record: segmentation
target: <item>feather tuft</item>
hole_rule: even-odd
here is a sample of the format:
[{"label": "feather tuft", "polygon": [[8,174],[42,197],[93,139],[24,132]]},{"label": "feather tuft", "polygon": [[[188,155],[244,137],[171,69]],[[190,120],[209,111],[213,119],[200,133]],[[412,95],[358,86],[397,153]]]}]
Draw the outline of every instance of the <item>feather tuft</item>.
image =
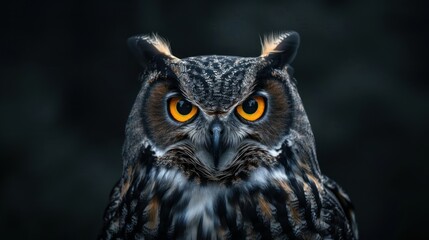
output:
[{"label": "feather tuft", "polygon": [[146,37],[146,40],[151,44],[161,53],[165,55],[174,58],[178,58],[173,55],[172,55],[169,42],[167,40],[155,33],[152,34]]},{"label": "feather tuft", "polygon": [[264,37],[262,41],[261,39],[262,51],[260,57],[265,57],[273,53],[278,53],[282,51],[276,50],[276,49],[280,42],[281,43],[288,35],[287,33],[281,34],[277,34],[273,33],[265,36]]}]

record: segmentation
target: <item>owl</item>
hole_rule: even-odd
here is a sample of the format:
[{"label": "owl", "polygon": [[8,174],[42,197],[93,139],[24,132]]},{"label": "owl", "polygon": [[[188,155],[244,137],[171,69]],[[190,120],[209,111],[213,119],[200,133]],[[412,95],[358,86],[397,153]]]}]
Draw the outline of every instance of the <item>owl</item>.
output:
[{"label": "owl", "polygon": [[111,192],[110,202],[105,212],[104,223],[99,239],[357,239],[358,235],[353,208],[348,196],[335,182],[322,174],[317,161],[313,133],[298,92],[292,69],[290,65],[296,54],[300,37],[295,31],[264,37],[261,56],[255,57],[244,57],[212,55],[191,57],[180,59],[172,54],[168,43],[156,34],[131,37],[127,42],[143,67],[142,86],[130,113],[126,128],[126,137],[123,149],[123,169],[121,177]]}]

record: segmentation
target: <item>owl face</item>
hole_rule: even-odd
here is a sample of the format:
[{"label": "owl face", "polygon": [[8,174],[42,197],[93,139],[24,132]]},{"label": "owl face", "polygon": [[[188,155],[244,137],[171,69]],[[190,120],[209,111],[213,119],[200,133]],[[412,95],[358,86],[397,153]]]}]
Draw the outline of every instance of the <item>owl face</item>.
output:
[{"label": "owl face", "polygon": [[[151,149],[156,155],[156,164],[177,167],[189,175],[196,175],[203,178],[216,180],[220,177],[236,176],[239,166],[248,164],[253,168],[255,164],[272,164],[290,130],[293,110],[293,100],[288,86],[294,84],[288,72],[288,64],[295,56],[299,36],[292,32],[266,41],[262,55],[254,58],[223,56],[204,56],[179,59],[171,55],[168,47],[163,40],[156,36],[148,37],[135,37],[130,39],[130,46],[134,49],[145,68],[143,87],[134,107],[135,116],[131,115],[129,124],[135,132],[137,124],[142,134],[133,136],[147,148]],[[273,157],[265,157],[260,161],[255,161],[255,155],[247,156],[249,150]]]}]

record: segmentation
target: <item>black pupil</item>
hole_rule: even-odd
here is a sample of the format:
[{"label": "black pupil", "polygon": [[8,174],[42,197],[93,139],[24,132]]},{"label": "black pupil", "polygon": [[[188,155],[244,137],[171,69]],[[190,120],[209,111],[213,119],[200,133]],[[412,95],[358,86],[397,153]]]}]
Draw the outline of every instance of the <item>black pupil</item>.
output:
[{"label": "black pupil", "polygon": [[192,108],[191,102],[190,104],[188,101],[182,99],[180,100],[179,100],[176,107],[177,107],[177,111],[182,115],[187,115],[191,112]]},{"label": "black pupil", "polygon": [[258,104],[256,100],[252,98],[247,100],[242,104],[242,105],[244,112],[248,114],[252,114],[255,113],[258,108]]}]

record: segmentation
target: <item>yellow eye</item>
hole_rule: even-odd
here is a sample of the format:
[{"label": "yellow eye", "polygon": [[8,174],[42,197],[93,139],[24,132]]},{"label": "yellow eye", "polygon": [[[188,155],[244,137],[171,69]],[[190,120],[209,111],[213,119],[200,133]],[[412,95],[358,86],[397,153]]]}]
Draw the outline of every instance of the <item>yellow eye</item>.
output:
[{"label": "yellow eye", "polygon": [[189,102],[184,99],[185,98],[179,97],[174,97],[169,100],[168,107],[170,113],[173,119],[177,121],[182,123],[188,121],[194,117],[196,115],[197,111],[197,107],[196,107]]},{"label": "yellow eye", "polygon": [[261,118],[264,113],[265,109],[266,103],[264,98],[260,96],[252,96],[245,101],[240,105],[237,106],[236,110],[239,116],[248,121],[255,121]]}]

